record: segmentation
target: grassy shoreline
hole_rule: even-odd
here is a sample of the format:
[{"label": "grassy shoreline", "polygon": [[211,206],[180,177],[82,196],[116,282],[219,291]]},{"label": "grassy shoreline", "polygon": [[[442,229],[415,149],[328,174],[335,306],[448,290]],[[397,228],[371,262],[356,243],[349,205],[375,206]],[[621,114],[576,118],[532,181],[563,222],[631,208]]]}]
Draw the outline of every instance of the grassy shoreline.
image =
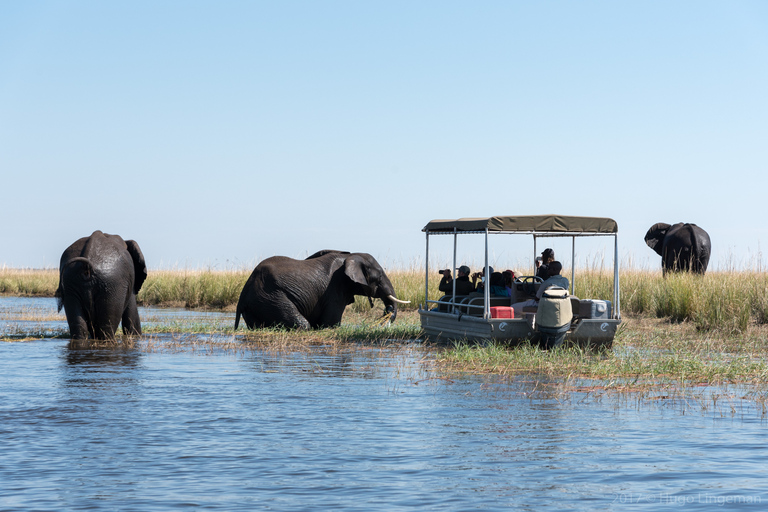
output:
[{"label": "grassy shoreline", "polygon": [[[457,344],[453,346],[434,347],[428,362],[433,369],[444,374],[491,374],[507,377],[526,375],[559,379],[575,390],[585,382],[598,382],[594,389],[637,392],[671,387],[747,385],[757,386],[756,397],[768,404],[768,273],[734,272],[711,273],[706,276],[674,275],[664,279],[659,272],[629,270],[622,272],[622,324],[611,351],[606,354],[587,353],[574,349],[546,352],[525,346],[512,350],[502,346]],[[424,301],[423,272],[390,270],[389,274],[399,297],[412,303],[400,309],[397,322],[391,327],[379,327],[375,321],[381,313],[380,301],[372,311],[366,299],[360,298],[346,311],[343,326],[308,333],[280,330],[234,331],[229,324],[149,326],[144,330],[149,336],[172,332],[218,334],[244,342],[290,347],[355,343],[379,344],[405,342],[419,337],[420,327],[417,309]],[[206,308],[232,312],[250,271],[177,270],[151,272],[139,296],[141,305]],[[58,272],[0,269],[0,295],[52,296],[58,284]],[[606,272],[577,271],[576,296],[609,299],[612,295],[613,276]],[[430,279],[430,299],[438,298],[437,279]]]},{"label": "grassy shoreline", "polygon": [[[675,322],[691,322],[701,331],[735,335],[746,332],[753,325],[768,325],[768,273],[749,271],[710,272],[704,277],[687,274],[679,274],[663,278],[660,271],[626,269],[621,272],[621,311],[623,315],[634,315],[655,318],[668,318]],[[199,270],[171,270],[151,271],[138,296],[139,304],[145,306],[166,306],[234,311],[240,293],[251,271],[246,269],[229,271]],[[57,269],[33,270],[0,268],[0,295],[53,297],[58,285],[58,273]],[[399,298],[411,301],[410,305],[400,307],[402,311],[415,310],[425,302],[424,275],[422,271],[394,269],[387,271]],[[613,275],[609,272],[586,269],[577,269],[574,295],[584,298],[612,299]],[[441,296],[437,289],[439,276],[435,273],[435,278],[429,280],[430,300]],[[367,299],[358,297],[353,307],[357,311],[367,310]]]}]

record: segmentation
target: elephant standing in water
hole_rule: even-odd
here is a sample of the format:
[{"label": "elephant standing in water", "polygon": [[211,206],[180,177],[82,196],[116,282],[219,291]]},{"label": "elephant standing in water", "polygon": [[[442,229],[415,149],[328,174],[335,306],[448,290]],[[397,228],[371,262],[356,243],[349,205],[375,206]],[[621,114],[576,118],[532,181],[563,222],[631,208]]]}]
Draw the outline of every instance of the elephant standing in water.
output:
[{"label": "elephant standing in water", "polygon": [[395,320],[398,303],[407,303],[396,298],[394,289],[384,270],[370,254],[325,250],[316,253],[302,261],[282,256],[274,256],[259,263],[244,286],[237,304],[235,326],[236,330],[242,316],[248,328],[281,326],[291,328],[309,329],[329,327],[340,324],[346,306],[354,302],[354,295],[368,296],[372,308],[374,298],[380,298],[385,304],[385,315],[391,315],[390,322]]},{"label": "elephant standing in water", "polygon": [[711,253],[711,243],[710,238],[706,231],[694,224],[688,223],[678,223],[674,225],[663,223],[657,223],[650,228],[644,238],[647,245],[656,251],[662,258],[663,273],[670,271],[689,271],[703,275],[706,271]]},{"label": "elephant standing in water", "polygon": [[121,320],[123,333],[130,335],[141,335],[141,329],[136,300],[136,296],[147,276],[147,270],[143,255],[137,243],[132,240],[124,241],[120,236],[107,234],[97,230],[88,237],[81,238],[68,247],[62,254],[59,267],[60,281],[56,294],[59,312],[64,308],[72,339],[113,339]]}]

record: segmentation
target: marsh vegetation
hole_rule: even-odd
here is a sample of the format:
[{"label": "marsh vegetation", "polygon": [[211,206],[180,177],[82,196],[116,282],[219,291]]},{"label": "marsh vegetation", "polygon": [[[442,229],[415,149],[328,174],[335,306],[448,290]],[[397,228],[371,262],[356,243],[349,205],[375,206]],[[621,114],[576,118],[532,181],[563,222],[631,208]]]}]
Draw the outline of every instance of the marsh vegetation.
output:
[{"label": "marsh vegetation", "polygon": [[[509,375],[531,374],[558,377],[575,388],[592,386],[596,389],[633,390],[687,386],[747,384],[765,389],[768,383],[768,274],[760,272],[711,272],[704,276],[681,274],[662,277],[661,272],[628,269],[621,273],[621,307],[623,322],[610,352],[592,353],[570,348],[547,353],[526,345],[513,350],[501,346],[455,345],[435,348],[429,363],[440,372]],[[267,329],[237,332],[238,340],[292,350],[304,345],[389,344],[416,340],[421,335],[417,306],[425,302],[423,270],[388,271],[400,298],[411,301],[410,305],[401,307],[396,323],[390,326],[379,325],[380,304],[371,309],[366,298],[360,297],[347,309],[342,327],[306,332]],[[232,312],[250,271],[169,270],[151,272],[138,297],[141,306],[168,306]],[[58,283],[57,270],[32,270],[0,269],[0,294],[23,296],[53,296]],[[156,322],[143,318],[144,332],[150,336],[170,333],[223,335],[216,343],[233,343],[235,334],[230,320]],[[580,297],[608,298],[612,296],[613,276],[608,272],[581,269],[577,274],[575,294]],[[438,297],[438,279],[430,279],[430,299]],[[30,312],[27,321],[47,321],[37,312]]]},{"label": "marsh vegetation", "polygon": [[[689,322],[699,331],[727,336],[744,334],[754,327],[768,324],[768,273],[748,271],[709,272],[705,277],[688,274],[672,274],[665,278],[657,271],[627,269],[621,272],[621,309],[623,316],[666,319],[672,322]],[[151,271],[138,296],[139,305],[146,306],[198,308],[233,311],[244,283],[250,274],[250,269],[233,271],[199,270],[171,270]],[[53,297],[58,285],[58,273],[56,269],[34,270],[0,268],[0,295]],[[424,271],[414,269],[396,270],[387,272],[400,298],[410,301],[411,305],[401,306],[400,311],[414,311],[425,302]],[[608,272],[592,270],[578,270],[574,293],[581,298],[611,298],[614,277]],[[350,309],[359,312],[369,309],[368,300],[359,296]],[[430,298],[439,298],[438,279],[430,279]]]}]

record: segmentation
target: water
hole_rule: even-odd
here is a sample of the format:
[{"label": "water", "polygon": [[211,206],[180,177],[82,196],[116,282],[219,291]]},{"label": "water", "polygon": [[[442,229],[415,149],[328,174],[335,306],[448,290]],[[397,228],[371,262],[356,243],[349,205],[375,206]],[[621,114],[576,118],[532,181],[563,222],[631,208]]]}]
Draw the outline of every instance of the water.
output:
[{"label": "water", "polygon": [[[581,510],[763,508],[768,501],[766,419],[749,405],[729,414],[672,402],[640,402],[585,393],[549,393],[547,383],[527,378],[505,382],[491,377],[439,378],[423,365],[429,351],[418,344],[394,347],[309,348],[299,352],[283,353],[230,337],[206,350],[187,348],[190,336],[160,335],[140,340],[135,346],[109,345],[74,347],[65,338],[0,343],[0,510],[383,510]],[[47,301],[55,314],[55,302],[47,298],[33,301],[0,298],[0,327],[14,331],[15,310],[34,311],[43,319]]]}]

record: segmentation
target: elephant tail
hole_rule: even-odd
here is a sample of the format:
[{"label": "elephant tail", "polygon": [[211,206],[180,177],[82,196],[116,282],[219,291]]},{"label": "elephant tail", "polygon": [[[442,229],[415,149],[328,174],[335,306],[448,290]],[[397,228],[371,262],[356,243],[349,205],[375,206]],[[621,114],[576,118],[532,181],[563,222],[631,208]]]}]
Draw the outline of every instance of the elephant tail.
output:
[{"label": "elephant tail", "polygon": [[77,290],[81,288],[83,282],[91,281],[94,271],[93,267],[89,259],[84,257],[75,257],[65,263],[60,269],[60,281],[59,286],[55,294],[57,301],[58,311],[60,312],[64,304],[64,298],[67,288],[73,290]]}]

